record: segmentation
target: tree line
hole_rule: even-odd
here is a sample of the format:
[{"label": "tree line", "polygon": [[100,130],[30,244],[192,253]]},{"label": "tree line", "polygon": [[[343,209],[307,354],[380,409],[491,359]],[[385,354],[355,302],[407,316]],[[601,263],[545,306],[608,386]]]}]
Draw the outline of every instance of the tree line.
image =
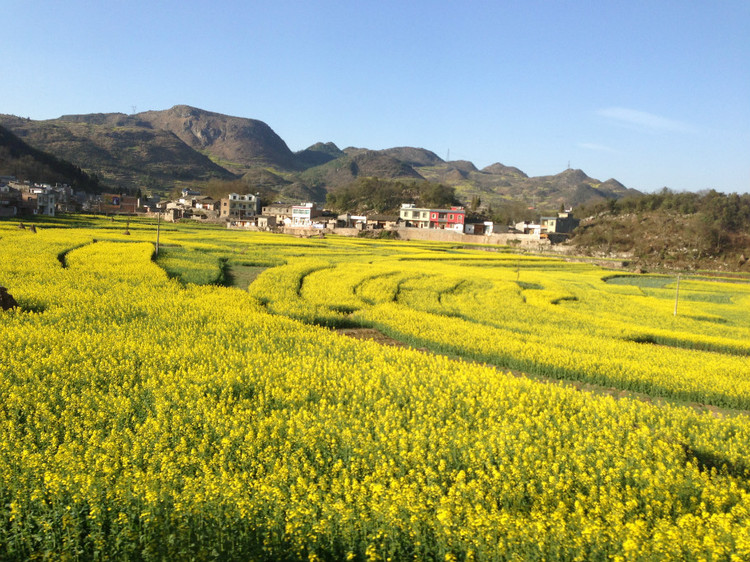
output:
[{"label": "tree line", "polygon": [[726,232],[736,232],[745,231],[750,228],[750,194],[724,194],[713,189],[699,192],[676,192],[665,187],[658,192],[637,197],[603,201],[581,207],[576,210],[576,215],[582,217],[608,213],[614,215],[630,213],[636,214],[654,211],[660,211],[685,215],[699,215],[706,224]]},{"label": "tree line", "polygon": [[593,248],[602,248],[606,251],[631,251],[645,262],[683,261],[688,256],[699,261],[708,258],[722,258],[731,264],[736,262],[743,266],[747,259],[748,245],[750,241],[750,194],[726,194],[711,190],[696,192],[676,192],[665,188],[657,192],[638,197],[603,201],[575,208],[575,216],[585,220],[576,232],[574,240],[578,245]]},{"label": "tree line", "polygon": [[0,126],[0,174],[14,176],[22,180],[29,180],[36,183],[67,183],[76,189],[94,193],[102,190],[99,179],[95,174],[89,175],[79,167],[72,163],[30,146],[5,127]]},{"label": "tree line", "polygon": [[366,213],[370,212],[379,213],[396,213],[403,203],[413,203],[421,207],[443,208],[462,204],[458,201],[454,188],[443,184],[425,181],[415,181],[395,180],[372,177],[360,177],[348,185],[342,188],[328,193],[326,199],[326,206],[334,211],[345,212]]}]

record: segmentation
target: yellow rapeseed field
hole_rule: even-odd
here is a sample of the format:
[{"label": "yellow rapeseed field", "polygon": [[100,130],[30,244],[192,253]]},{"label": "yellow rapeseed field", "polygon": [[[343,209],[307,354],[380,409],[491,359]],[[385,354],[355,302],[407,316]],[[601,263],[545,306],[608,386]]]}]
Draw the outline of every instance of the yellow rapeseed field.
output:
[{"label": "yellow rapeseed field", "polygon": [[[154,226],[148,221],[131,221],[128,235],[118,222],[80,219],[76,227],[62,219],[31,232],[0,221],[0,281],[21,305],[0,317],[0,560],[142,560],[750,560],[750,313],[750,284],[682,279],[675,317],[675,279],[662,276],[614,276],[612,271],[540,257],[455,248],[450,245],[337,238],[314,240],[176,225],[162,228],[160,256],[154,257]],[[413,346],[400,348],[346,338],[331,327],[372,326]],[[596,384],[664,399],[656,403],[581,391],[555,379]],[[230,287],[233,273],[244,267],[267,267],[249,287]],[[511,376],[509,369],[527,372],[531,377]]]}]

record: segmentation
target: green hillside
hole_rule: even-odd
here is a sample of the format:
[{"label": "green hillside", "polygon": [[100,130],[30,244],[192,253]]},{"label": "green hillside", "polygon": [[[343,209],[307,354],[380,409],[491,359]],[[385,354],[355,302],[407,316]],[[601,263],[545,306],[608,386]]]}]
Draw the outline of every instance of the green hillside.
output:
[{"label": "green hillside", "polygon": [[572,240],[580,251],[593,255],[628,255],[633,264],[647,268],[694,269],[738,271],[750,271],[750,195],[722,194],[713,190],[703,193],[678,193],[665,189],[658,193],[632,198],[589,205],[576,209],[576,215],[583,219]]},{"label": "green hillside", "polygon": [[30,146],[9,130],[4,127],[0,126],[0,175],[9,175],[39,183],[66,183],[76,189],[92,192],[98,191],[101,187],[98,177],[88,174],[72,163]]},{"label": "green hillside", "polygon": [[341,150],[333,142],[317,143],[295,154],[268,125],[258,120],[229,116],[184,105],[177,105],[167,110],[126,115],[121,113],[69,115],[47,121],[36,121],[0,114],[0,123],[33,147],[69,161],[89,174],[94,174],[117,190],[145,189],[158,193],[168,193],[179,187],[189,186],[201,188],[216,180],[231,181],[241,178],[248,192],[268,191],[273,198],[324,201],[328,193],[346,188],[361,178],[378,178],[384,180],[427,181],[453,188],[461,202],[481,201],[486,210],[502,208],[530,208],[545,210],[637,194],[613,179],[604,182],[590,177],[580,170],[567,170],[554,176],[530,177],[517,168],[497,163],[480,170],[470,161],[445,161],[429,150],[413,147],[397,147],[381,150],[351,147]]}]

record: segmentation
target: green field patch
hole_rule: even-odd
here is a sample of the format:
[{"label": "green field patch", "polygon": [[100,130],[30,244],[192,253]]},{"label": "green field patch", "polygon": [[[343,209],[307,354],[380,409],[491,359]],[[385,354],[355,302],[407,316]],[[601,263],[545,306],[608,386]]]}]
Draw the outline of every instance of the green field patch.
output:
[{"label": "green field patch", "polygon": [[516,281],[516,284],[523,290],[543,290],[545,287],[537,283],[533,283],[520,281]]},{"label": "green field patch", "polygon": [[567,295],[552,299],[550,302],[551,304],[556,305],[560,304],[562,302],[574,302],[578,301],[578,297],[577,297],[573,295]]},{"label": "green field patch", "polygon": [[267,266],[248,265],[239,263],[229,263],[225,266],[224,273],[225,285],[235,287],[242,289],[247,289],[250,284],[254,282],[256,278],[268,268]]},{"label": "green field patch", "polygon": [[710,315],[694,315],[692,314],[687,316],[690,318],[702,322],[709,322],[719,324],[727,324],[728,320],[722,317],[714,315],[708,316]]},{"label": "green field patch", "polygon": [[732,296],[727,294],[710,293],[684,292],[680,291],[679,299],[691,302],[701,302],[719,304],[732,304]]},{"label": "green field patch", "polygon": [[605,283],[617,285],[631,285],[643,288],[663,288],[676,280],[671,277],[643,275],[616,275],[614,276],[602,278]]},{"label": "green field patch", "polygon": [[750,355],[750,346],[746,345],[728,344],[724,344],[698,340],[683,339],[653,334],[640,334],[636,336],[624,338],[627,341],[643,344],[648,344],[683,349],[712,352],[730,355],[741,356],[746,356]]},{"label": "green field patch", "polygon": [[156,259],[156,263],[165,270],[170,277],[175,278],[184,284],[208,285],[213,284],[224,284],[224,263],[221,258],[213,253],[180,246],[166,246],[160,245],[159,254]]}]

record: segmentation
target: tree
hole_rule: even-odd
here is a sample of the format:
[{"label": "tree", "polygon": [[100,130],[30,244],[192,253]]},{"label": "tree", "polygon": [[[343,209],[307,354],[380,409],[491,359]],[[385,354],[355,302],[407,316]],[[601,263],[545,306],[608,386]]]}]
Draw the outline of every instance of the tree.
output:
[{"label": "tree", "polygon": [[479,208],[481,205],[481,198],[477,195],[473,195],[470,204],[470,209],[472,212],[476,212]]}]

